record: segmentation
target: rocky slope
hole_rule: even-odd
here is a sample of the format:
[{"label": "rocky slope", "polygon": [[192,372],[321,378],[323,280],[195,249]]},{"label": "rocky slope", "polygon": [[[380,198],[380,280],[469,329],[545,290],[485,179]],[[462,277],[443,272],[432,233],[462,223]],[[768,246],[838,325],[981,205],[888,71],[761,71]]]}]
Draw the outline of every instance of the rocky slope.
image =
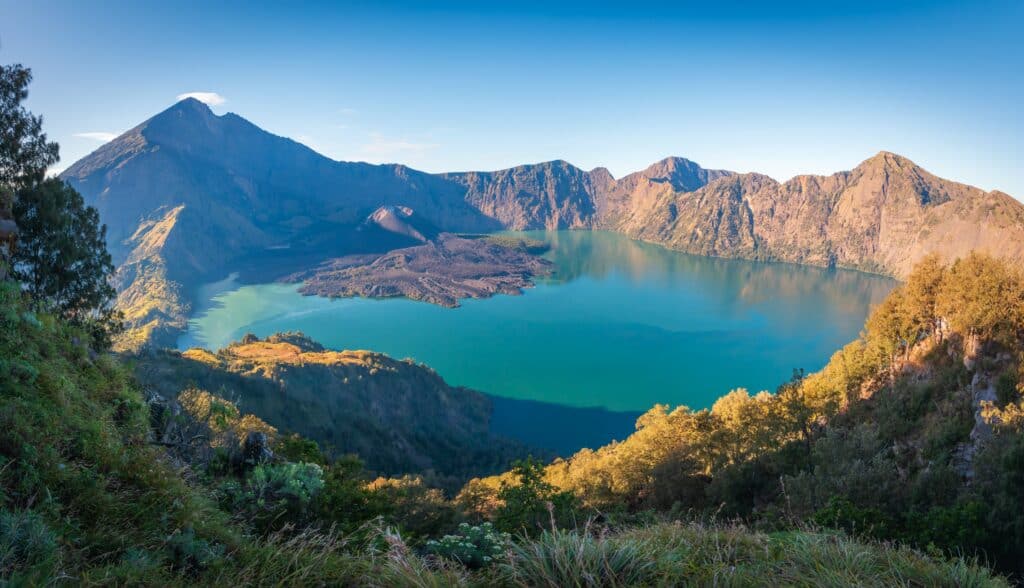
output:
[{"label": "rocky slope", "polygon": [[[335,162],[293,141],[267,133],[234,113],[217,116],[197,100],[184,100],[128,132],[71,166],[62,176],[82,192],[109,226],[110,248],[122,270],[122,290],[132,289],[134,276],[148,276],[150,285],[134,289],[145,294],[159,273],[169,285],[157,284],[156,291],[180,290],[180,303],[166,304],[162,315],[148,312],[158,303],[136,294],[121,297],[136,329],[173,333],[184,320],[191,291],[200,282],[219,278],[244,263],[257,268],[260,280],[273,279],[307,269],[332,258],[359,253],[379,254],[429,240],[438,233],[502,229],[605,228],[671,248],[699,254],[846,267],[903,277],[916,260],[933,251],[948,260],[977,249],[1024,261],[1024,206],[1004,193],[985,191],[934,176],[903,157],[882,151],[851,170],[827,176],[799,176],[782,183],[766,176],[705,169],[686,159],[671,157],[617,180],[601,167],[587,172],[561,160],[490,172],[466,172],[432,175],[398,165]],[[137,261],[151,260],[145,271]]]},{"label": "rocky slope", "polygon": [[1018,261],[1024,259],[1024,206],[1004,193],[990,192],[936,177],[905,158],[883,151],[850,171],[827,176],[799,176],[783,183],[755,173],[723,177],[691,192],[663,191],[646,209],[637,209],[610,226],[628,235],[694,253],[719,256],[779,260],[813,265],[846,267],[904,277],[915,262],[931,252],[949,261],[972,250],[982,250]]}]

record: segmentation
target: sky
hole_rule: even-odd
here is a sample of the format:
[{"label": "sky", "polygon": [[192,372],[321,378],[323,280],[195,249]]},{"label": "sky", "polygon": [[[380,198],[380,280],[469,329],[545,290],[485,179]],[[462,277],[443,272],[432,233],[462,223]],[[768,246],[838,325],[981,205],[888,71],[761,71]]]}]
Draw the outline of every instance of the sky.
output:
[{"label": "sky", "polygon": [[496,169],[561,158],[585,169],[605,166],[618,178],[670,155],[683,156],[711,168],[763,172],[781,181],[802,173],[826,174],[851,168],[881,150],[903,154],[937,175],[1024,198],[1024,0],[756,2],[752,1],[579,3],[533,2],[207,2],[0,0],[0,63],[20,62],[34,70],[27,107],[43,116],[49,136],[61,143],[62,168],[175,102],[179,96],[196,93],[218,113],[235,112],[271,132],[293,138],[336,160],[403,163],[430,172]]}]

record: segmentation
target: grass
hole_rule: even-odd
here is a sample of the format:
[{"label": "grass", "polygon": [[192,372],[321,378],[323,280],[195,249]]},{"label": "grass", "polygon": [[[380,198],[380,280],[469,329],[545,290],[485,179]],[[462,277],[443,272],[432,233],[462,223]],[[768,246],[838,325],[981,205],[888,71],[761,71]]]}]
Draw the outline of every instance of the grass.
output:
[{"label": "grass", "polygon": [[489,569],[471,573],[433,567],[431,562],[415,556],[402,546],[393,547],[384,567],[387,571],[383,585],[584,588],[640,586],[752,586],[776,585],[818,587],[823,586],[955,586],[959,587],[1008,586],[1007,582],[974,561],[938,559],[904,547],[882,543],[862,543],[837,534],[799,531],[769,537],[738,526],[712,526],[678,523],[663,523],[616,532],[550,531],[535,539],[514,543],[505,559]]}]

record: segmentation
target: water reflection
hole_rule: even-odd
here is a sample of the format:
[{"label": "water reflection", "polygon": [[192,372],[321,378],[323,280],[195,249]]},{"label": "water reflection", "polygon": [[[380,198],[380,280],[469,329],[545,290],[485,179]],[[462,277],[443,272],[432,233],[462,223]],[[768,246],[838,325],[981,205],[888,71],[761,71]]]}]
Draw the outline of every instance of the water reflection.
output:
[{"label": "water reflection", "polygon": [[553,246],[545,256],[555,264],[556,270],[551,282],[569,282],[584,276],[602,278],[612,275],[622,276],[635,283],[652,283],[666,287],[683,280],[704,291],[706,295],[735,304],[753,305],[780,298],[825,298],[842,313],[859,313],[882,300],[897,282],[891,279],[848,270],[821,268],[782,263],[770,263],[702,257],[669,250],[658,245],[632,240],[615,233],[602,231],[528,231],[511,233],[545,241]]}]

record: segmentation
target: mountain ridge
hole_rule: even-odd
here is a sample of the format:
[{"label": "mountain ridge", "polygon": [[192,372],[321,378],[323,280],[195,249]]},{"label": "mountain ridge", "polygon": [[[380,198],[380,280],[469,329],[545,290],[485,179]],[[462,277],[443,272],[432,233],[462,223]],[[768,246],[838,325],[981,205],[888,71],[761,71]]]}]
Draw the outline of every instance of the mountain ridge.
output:
[{"label": "mountain ridge", "polygon": [[[1002,192],[984,190],[937,177],[903,156],[883,150],[849,170],[827,175],[799,175],[782,182],[762,174],[706,169],[690,160],[673,155],[616,180],[605,167],[586,171],[562,159],[496,170],[429,174],[401,165],[334,161],[295,141],[269,133],[236,114],[216,115],[202,102],[189,98],[148,119],[69,167],[61,176],[79,190],[108,226],[109,248],[122,269],[141,259],[160,259],[166,279],[182,283],[185,293],[180,307],[188,310],[188,291],[203,280],[220,279],[237,263],[262,263],[272,249],[275,253],[263,277],[274,279],[338,257],[358,253],[382,254],[419,239],[394,214],[384,220],[399,232],[360,230],[377,210],[409,210],[432,234],[534,229],[603,229],[694,254],[845,268],[903,277],[922,256],[935,252],[948,261],[975,249],[1024,262],[1024,206]],[[136,239],[139,228],[153,225],[154,219],[167,225],[161,239]],[[178,210],[172,222],[161,218],[159,210]],[[122,279],[122,291],[132,285]]]}]

